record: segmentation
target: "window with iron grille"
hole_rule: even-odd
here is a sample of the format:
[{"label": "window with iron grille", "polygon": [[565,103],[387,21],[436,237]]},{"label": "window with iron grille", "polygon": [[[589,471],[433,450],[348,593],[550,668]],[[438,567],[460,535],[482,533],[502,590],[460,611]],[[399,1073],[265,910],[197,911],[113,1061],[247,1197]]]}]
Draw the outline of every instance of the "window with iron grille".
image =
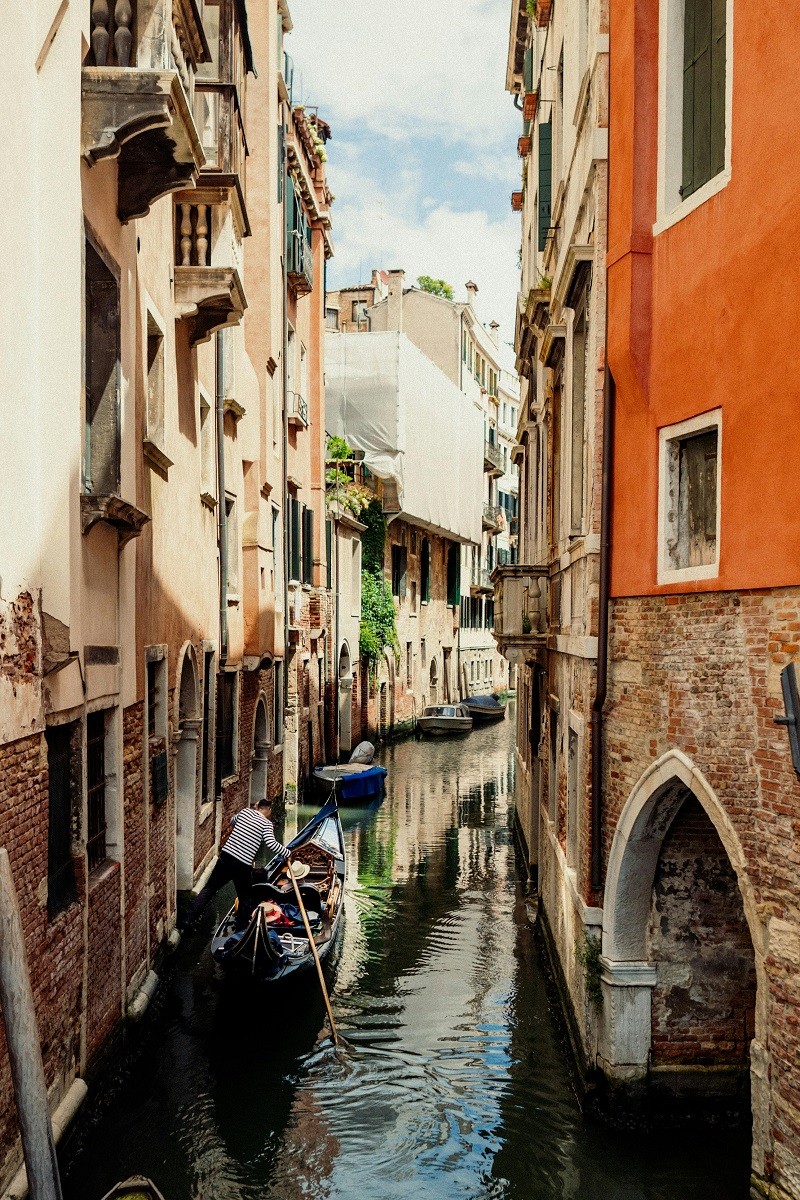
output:
[{"label": "window with iron grille", "polygon": [[77,796],[79,796],[80,762],[78,747],[80,730],[78,722],[48,728],[45,735],[47,744],[49,821],[48,832],[48,890],[47,894],[48,916],[51,920],[77,899],[77,893],[72,852],[72,832]]},{"label": "window with iron grille", "polygon": [[87,719],[87,854],[89,871],[96,868],[107,859],[106,831],[106,713],[102,711],[88,714]]},{"label": "window with iron grille", "polygon": [[222,781],[236,774],[235,735],[235,713],[237,690],[238,672],[223,672],[218,673],[217,698],[217,791],[219,792]]}]

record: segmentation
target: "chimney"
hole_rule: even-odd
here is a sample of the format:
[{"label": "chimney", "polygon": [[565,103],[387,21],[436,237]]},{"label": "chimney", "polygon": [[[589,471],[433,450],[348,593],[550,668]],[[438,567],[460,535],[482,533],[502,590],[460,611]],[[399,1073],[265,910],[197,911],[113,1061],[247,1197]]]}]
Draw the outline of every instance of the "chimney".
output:
[{"label": "chimney", "polygon": [[465,285],[468,296],[468,303],[474,307],[474,301],[479,289],[478,288],[477,284],[470,280]]},{"label": "chimney", "polygon": [[401,332],[403,327],[402,320],[404,271],[395,269],[388,272],[388,297],[387,330]]},{"label": "chimney", "polygon": [[489,330],[492,340],[496,346],[499,344],[499,323],[495,321],[489,322]]}]

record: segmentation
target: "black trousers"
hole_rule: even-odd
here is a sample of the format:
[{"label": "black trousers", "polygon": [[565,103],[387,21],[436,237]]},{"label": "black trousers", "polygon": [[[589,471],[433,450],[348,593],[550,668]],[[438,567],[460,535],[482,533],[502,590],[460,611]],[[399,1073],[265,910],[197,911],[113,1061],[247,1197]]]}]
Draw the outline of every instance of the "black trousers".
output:
[{"label": "black trousers", "polygon": [[252,875],[252,867],[222,850],[207,882],[201,890],[179,923],[179,929],[184,930],[194,924],[199,918],[217,891],[230,881],[234,883],[240,903],[251,889]]}]

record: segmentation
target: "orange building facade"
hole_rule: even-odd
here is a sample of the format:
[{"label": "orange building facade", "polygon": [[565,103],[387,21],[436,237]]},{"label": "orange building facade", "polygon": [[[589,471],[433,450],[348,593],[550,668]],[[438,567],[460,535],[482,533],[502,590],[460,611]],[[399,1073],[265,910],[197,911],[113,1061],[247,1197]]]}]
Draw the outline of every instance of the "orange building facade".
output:
[{"label": "orange building facade", "polygon": [[[732,0],[611,0],[608,279],[608,361],[615,392],[607,698],[603,720],[601,1015],[597,1059],[602,1077],[658,1099],[662,1108],[753,1122],[752,1196],[800,1197],[800,1092],[797,1087],[800,992],[800,788],[786,731],[774,720],[785,715],[782,680],[800,655],[800,548],[795,447],[800,435],[800,411],[791,381],[798,337],[798,266],[783,253],[800,217],[794,148],[800,121],[800,96],[785,73],[764,69],[800,42],[800,12],[784,10],[779,24],[761,10]],[[755,319],[754,281],[770,323]]]}]

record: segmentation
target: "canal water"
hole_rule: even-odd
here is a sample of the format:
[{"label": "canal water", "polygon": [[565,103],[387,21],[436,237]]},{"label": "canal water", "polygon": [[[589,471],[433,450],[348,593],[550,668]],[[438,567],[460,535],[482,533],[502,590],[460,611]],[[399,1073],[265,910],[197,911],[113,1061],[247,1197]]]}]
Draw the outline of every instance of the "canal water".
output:
[{"label": "canal water", "polygon": [[333,994],[334,1017],[348,1045],[336,1051],[325,1034],[324,1005],[316,991],[283,1002],[222,977],[209,955],[207,934],[230,897],[220,893],[201,933],[181,945],[168,965],[166,985],[110,1078],[93,1092],[61,1153],[65,1200],[99,1200],[114,1183],[136,1172],[151,1177],[168,1200],[363,1200],[747,1200],[747,1139],[682,1132],[658,1138],[618,1134],[584,1120],[573,1090],[567,1055],[513,848],[513,703],[503,724],[475,729],[467,739],[397,743],[380,755],[389,772],[386,797],[371,813],[344,809],[349,873],[345,923]]}]

